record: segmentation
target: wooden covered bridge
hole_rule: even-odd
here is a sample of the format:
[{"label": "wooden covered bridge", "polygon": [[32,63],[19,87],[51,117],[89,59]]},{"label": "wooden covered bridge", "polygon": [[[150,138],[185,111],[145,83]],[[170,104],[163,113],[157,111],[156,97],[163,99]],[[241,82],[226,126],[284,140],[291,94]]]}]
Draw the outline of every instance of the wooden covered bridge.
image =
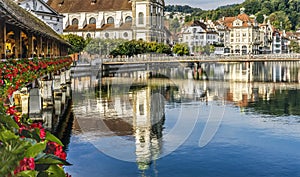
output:
[{"label": "wooden covered bridge", "polygon": [[0,3],[0,55],[1,59],[14,58],[46,57],[65,56],[67,55],[69,44],[65,41],[54,31],[50,27],[35,16],[29,12],[20,7],[12,0],[1,0]]}]

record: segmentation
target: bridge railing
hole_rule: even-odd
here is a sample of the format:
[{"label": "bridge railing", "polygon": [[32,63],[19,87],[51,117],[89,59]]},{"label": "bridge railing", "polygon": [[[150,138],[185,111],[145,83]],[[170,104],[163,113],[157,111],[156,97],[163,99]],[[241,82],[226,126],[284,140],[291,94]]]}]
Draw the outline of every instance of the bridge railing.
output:
[{"label": "bridge railing", "polygon": [[166,56],[146,57],[138,57],[118,58],[109,58],[103,59],[104,64],[105,63],[110,62],[132,62],[136,63],[151,62],[159,62],[159,61],[164,62],[173,61],[171,62],[178,61],[191,61],[196,60],[194,61],[205,60],[216,60],[214,61],[223,60],[247,60],[251,59],[256,60],[272,60],[276,59],[280,60],[289,59],[293,59],[297,60],[298,58],[300,61],[300,54],[267,54],[265,55],[239,55],[219,56],[209,56],[205,55],[195,56]]}]

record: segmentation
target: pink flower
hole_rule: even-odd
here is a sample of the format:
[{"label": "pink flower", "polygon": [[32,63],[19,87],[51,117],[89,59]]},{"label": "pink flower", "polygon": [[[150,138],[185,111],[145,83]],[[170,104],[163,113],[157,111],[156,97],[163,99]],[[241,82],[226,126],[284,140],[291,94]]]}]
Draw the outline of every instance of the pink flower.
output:
[{"label": "pink flower", "polygon": [[14,170],[14,174],[16,174],[22,171],[30,170],[34,170],[35,169],[35,165],[34,158],[25,158],[19,162],[19,166]]},{"label": "pink flower", "polygon": [[11,106],[7,109],[6,113],[9,115],[14,115],[17,111],[15,108],[15,106]]},{"label": "pink flower", "polygon": [[61,146],[58,144],[54,142],[49,142],[48,141],[47,146],[45,153],[49,154],[53,154],[58,157],[64,160],[66,160],[66,154],[63,150],[62,146]]},{"label": "pink flower", "polygon": [[40,137],[41,139],[45,139],[46,133],[44,128],[43,127],[41,122],[37,122],[39,123],[34,123],[30,125],[30,128],[36,128],[40,130]]},{"label": "pink flower", "polygon": [[41,128],[40,131],[40,137],[41,139],[45,139],[46,135],[45,129],[43,128]]}]

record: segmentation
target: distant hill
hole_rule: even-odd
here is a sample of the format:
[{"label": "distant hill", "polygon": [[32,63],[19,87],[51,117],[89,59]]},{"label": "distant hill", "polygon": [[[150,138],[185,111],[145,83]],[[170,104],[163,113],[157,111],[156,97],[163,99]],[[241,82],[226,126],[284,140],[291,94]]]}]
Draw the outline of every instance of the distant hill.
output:
[{"label": "distant hill", "polygon": [[246,9],[245,12],[249,15],[254,15],[257,17],[257,21],[261,24],[264,20],[264,15],[267,15],[270,21],[274,27],[283,30],[287,30],[287,31],[300,29],[300,0],[245,0],[243,3],[224,6],[219,7],[214,10],[203,10],[199,8],[193,8],[189,6],[177,6],[179,5],[166,6],[166,11],[174,12],[176,11],[188,13],[192,13],[192,18],[185,18],[189,20],[196,19],[204,19],[209,18],[207,19],[215,20],[228,16],[237,16],[240,12],[240,8],[244,7]]},{"label": "distant hill", "polygon": [[170,12],[178,12],[187,13],[191,13],[199,11],[202,11],[202,9],[198,8],[193,8],[187,5],[181,6],[183,5],[168,5],[166,6],[165,7],[165,11]]}]

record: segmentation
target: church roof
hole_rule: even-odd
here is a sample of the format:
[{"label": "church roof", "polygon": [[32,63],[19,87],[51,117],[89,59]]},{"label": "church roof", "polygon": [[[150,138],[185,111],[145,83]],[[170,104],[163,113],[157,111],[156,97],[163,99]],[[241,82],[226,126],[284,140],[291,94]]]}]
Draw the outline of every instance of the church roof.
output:
[{"label": "church roof", "polygon": [[125,0],[48,0],[48,5],[49,5],[54,9],[60,13],[69,13],[88,12],[109,11],[126,10],[132,10],[132,6],[131,1]]}]

